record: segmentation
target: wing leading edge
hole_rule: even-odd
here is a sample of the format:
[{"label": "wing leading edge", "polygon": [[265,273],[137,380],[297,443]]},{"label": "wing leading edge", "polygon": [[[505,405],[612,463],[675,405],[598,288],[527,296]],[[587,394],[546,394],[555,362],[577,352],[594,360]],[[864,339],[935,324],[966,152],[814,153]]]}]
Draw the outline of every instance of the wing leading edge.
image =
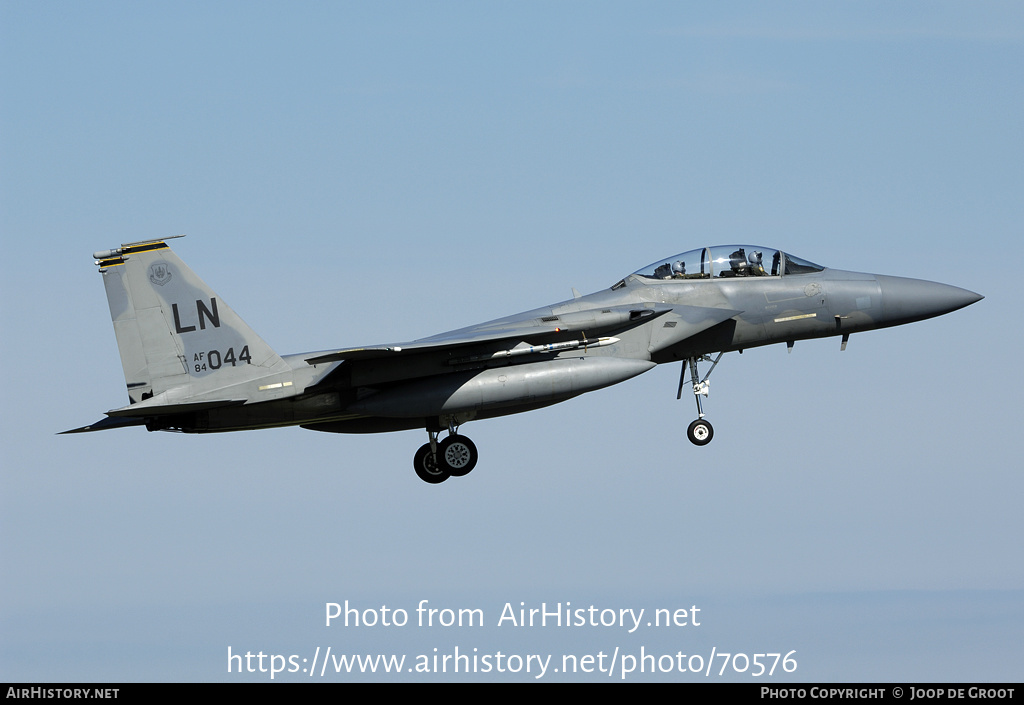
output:
[{"label": "wing leading edge", "polygon": [[535,344],[547,341],[556,342],[566,334],[574,332],[595,338],[606,333],[634,327],[670,312],[672,308],[664,305],[647,308],[631,305],[554,315],[539,316],[517,320],[505,319],[405,343],[344,349],[326,352],[305,358],[308,364],[315,365],[346,360],[358,360],[389,357],[400,354],[444,351],[507,340]]},{"label": "wing leading edge", "polygon": [[659,305],[649,308],[643,308],[633,305],[613,307],[567,314],[544,316],[518,320],[502,319],[493,323],[454,331],[406,343],[350,348],[320,353],[304,358],[309,365],[316,365],[337,362],[386,358],[401,355],[450,350],[503,341],[511,341],[538,344],[561,341],[566,334],[576,332],[595,341],[602,336],[619,332],[648,322],[674,311],[683,324],[682,337],[689,337],[738,315],[743,311],[730,309],[688,306],[683,307]]}]

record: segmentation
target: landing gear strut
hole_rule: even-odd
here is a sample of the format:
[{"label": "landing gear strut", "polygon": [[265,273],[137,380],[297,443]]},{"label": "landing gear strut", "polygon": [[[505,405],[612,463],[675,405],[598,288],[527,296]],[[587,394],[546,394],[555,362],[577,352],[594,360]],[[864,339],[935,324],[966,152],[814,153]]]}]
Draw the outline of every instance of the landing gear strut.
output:
[{"label": "landing gear strut", "polygon": [[[709,393],[709,386],[708,379],[724,353],[719,353],[713,360],[706,355],[699,358],[693,357],[683,361],[677,398],[681,398],[686,375],[687,367],[689,367],[692,387],[696,402],[698,414],[698,418],[690,424],[687,430],[687,436],[692,443],[698,446],[706,445],[712,440],[714,432],[711,424],[704,417],[705,415],[702,408],[701,396],[707,397]],[[713,364],[702,379],[698,374],[697,363],[710,360]]]},{"label": "landing gear strut", "polygon": [[439,431],[428,430],[430,441],[418,449],[414,457],[414,468],[418,477],[427,483],[436,484],[443,482],[450,477],[463,477],[473,470],[478,460],[478,452],[474,443],[467,437],[457,434],[457,425],[450,420],[448,437],[438,442]]}]

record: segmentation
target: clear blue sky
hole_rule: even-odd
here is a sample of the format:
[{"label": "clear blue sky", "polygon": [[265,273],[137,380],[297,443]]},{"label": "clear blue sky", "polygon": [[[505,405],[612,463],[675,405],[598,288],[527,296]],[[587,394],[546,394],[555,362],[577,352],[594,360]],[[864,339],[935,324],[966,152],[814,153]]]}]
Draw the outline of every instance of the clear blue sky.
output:
[{"label": "clear blue sky", "polygon": [[[552,653],[747,653],[796,651],[798,670],[774,680],[1020,680],[1024,646],[1024,534],[1019,365],[1020,239],[1024,213],[1024,7],[1013,2],[803,3],[405,2],[37,3],[0,3],[0,228],[7,264],[0,281],[4,381],[0,430],[0,681],[265,680],[266,674],[228,674],[227,650],[311,656],[317,647],[355,653]],[[181,232],[174,249],[280,353],[415,339],[596,290],[663,256],[713,243],[754,242],[837,268],[934,279],[983,293],[984,302],[939,319],[854,337],[845,353],[834,339],[727,355],[711,380],[715,443],[698,450],[684,440],[694,403],[674,400],[679,369],[670,367],[539,412],[466,425],[482,456],[472,476],[431,488],[415,478],[410,459],[426,433],[339,437],[293,429],[204,436],[121,431],[56,437],[125,403],[120,364],[92,251]],[[701,606],[701,626],[658,630],[511,628],[494,625],[505,602],[619,609]],[[481,608],[489,623],[478,629],[324,627],[325,602],[413,609],[424,598],[436,607]]]}]

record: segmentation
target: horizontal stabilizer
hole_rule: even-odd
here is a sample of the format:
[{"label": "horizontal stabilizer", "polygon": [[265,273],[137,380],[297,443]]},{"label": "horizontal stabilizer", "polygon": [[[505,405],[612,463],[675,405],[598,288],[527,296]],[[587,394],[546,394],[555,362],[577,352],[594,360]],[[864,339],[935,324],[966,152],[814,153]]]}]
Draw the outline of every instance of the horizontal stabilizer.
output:
[{"label": "horizontal stabilizer", "polygon": [[122,418],[104,418],[92,424],[78,428],[65,431],[57,435],[59,435],[97,431],[132,426],[144,425],[147,421],[143,418],[137,417],[124,417]]},{"label": "horizontal stabilizer", "polygon": [[106,412],[109,417],[138,417],[142,415],[147,417],[171,415],[194,412],[215,408],[245,404],[245,400],[219,400],[165,404],[149,404],[148,401],[141,402]]}]

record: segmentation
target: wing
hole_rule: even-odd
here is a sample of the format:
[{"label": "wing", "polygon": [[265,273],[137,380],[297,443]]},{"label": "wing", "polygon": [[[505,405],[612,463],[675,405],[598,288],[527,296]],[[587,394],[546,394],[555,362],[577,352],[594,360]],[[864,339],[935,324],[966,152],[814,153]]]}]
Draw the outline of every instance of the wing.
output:
[{"label": "wing", "polygon": [[[601,336],[614,334],[649,322],[672,311],[673,307],[661,304],[645,307],[636,304],[592,309],[554,315],[549,307],[406,343],[362,347],[320,352],[304,359],[308,364],[314,365],[348,360],[352,361],[457,349],[502,341],[511,341],[538,344],[566,339],[567,334],[578,333],[584,338],[595,339]],[[693,335],[741,313],[737,310],[688,306],[675,308],[685,327],[686,336]]]},{"label": "wing", "polygon": [[108,417],[89,425],[61,432],[57,435],[90,432],[146,424],[148,418],[159,416],[166,416],[228,406],[235,406],[244,404],[246,400],[219,400],[189,403],[166,404],[161,397],[154,397],[128,406],[106,412]]}]

